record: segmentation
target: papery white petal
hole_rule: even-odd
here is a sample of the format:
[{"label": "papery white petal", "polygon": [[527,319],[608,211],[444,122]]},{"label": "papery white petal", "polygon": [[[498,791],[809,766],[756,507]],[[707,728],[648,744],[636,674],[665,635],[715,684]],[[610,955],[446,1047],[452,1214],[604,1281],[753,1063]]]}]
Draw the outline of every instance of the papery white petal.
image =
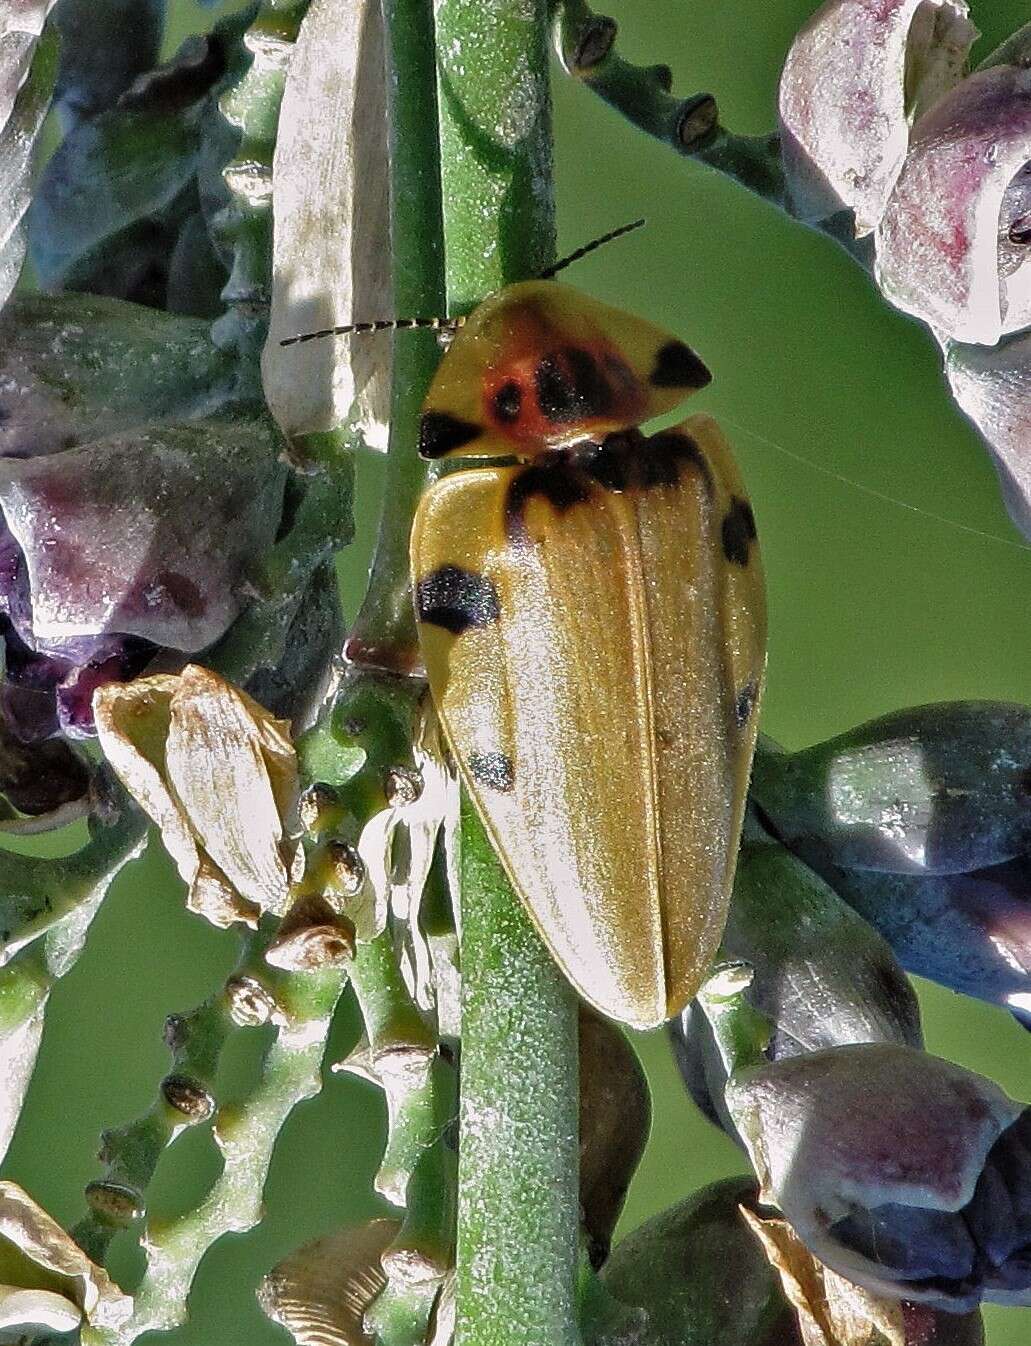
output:
[{"label": "papery white petal", "polygon": [[[875,276],[885,296],[897,307],[926,321],[943,337],[993,346],[1003,334],[1031,325],[1031,258],[1026,247],[1014,249],[1005,236],[1023,210],[1024,193],[1014,181],[1031,159],[1031,70],[1012,66],[998,66],[973,74],[940,100],[913,128],[909,152],[877,231]],[[1014,219],[1002,218],[1007,205],[1016,212]]]},{"label": "papery white petal", "polygon": [[995,346],[987,347],[954,343],[947,348],[946,373],[956,402],[973,422],[987,443],[999,477],[1004,502],[1015,525],[1025,536],[1031,538],[1031,333],[1021,333],[1005,339]]},{"label": "papery white petal", "polygon": [[306,14],[293,52],[281,107],[274,163],[274,275],[269,333],[261,364],[267,403],[287,436],[338,427],[352,415],[368,446],[386,449],[390,391],[391,334],[330,338],[282,347],[279,339],[336,325],[394,317],[390,269],[389,199],[385,61],[380,0],[314,0]]},{"label": "papery white petal", "polygon": [[285,906],[289,881],[285,859],[283,817],[270,775],[270,760],[292,777],[296,796],[296,759],[285,726],[275,721],[247,696],[207,669],[191,664],[183,670],[172,698],[166,752],[167,778],[202,846],[240,895],[263,908],[281,913]]},{"label": "papery white petal", "polygon": [[798,34],[787,57],[780,85],[779,103],[784,163],[795,212],[803,219],[819,220],[846,208],[855,211],[857,237],[873,230],[904,162],[911,120],[961,78],[970,46],[978,33],[968,19],[966,0],[826,0]]}]

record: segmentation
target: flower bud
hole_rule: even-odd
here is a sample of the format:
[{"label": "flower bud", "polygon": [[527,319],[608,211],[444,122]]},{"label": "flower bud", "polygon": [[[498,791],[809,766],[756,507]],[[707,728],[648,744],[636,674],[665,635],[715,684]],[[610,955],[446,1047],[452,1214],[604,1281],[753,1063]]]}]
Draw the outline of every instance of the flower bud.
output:
[{"label": "flower bud", "polygon": [[1031,466],[1026,447],[1031,440],[1031,334],[1019,333],[1002,339],[997,345],[989,347],[953,342],[946,349],[946,373],[955,401],[977,428],[989,448],[999,479],[1003,501],[1016,527],[1026,536],[1031,536]]},{"label": "flower bud", "polygon": [[763,1188],[763,1200],[775,1202],[811,1252],[835,1272],[881,1295],[901,1297],[952,1312],[972,1310],[981,1299],[1031,1303],[1031,1112],[1008,1098],[994,1083],[953,1064],[901,1045],[878,1043],[833,1048],[766,1065],[730,1080],[725,1101],[750,1151]]},{"label": "flower bud", "polygon": [[994,345],[1003,334],[1019,330],[1031,324],[1031,263],[1027,217],[1031,208],[1031,70],[1022,65],[999,65],[974,73],[943,96],[914,126],[906,158],[876,232],[876,279],[886,297],[897,307],[928,322],[938,333],[960,341]]},{"label": "flower bud", "polygon": [[883,935],[906,970],[966,995],[1008,1007],[1025,1023],[1031,1009],[1031,864],[1027,856],[967,874],[931,876],[896,875],[857,870],[828,870],[825,877],[842,899]]},{"label": "flower bud", "polygon": [[650,1095],[645,1074],[634,1050],[620,1029],[582,1004],[579,1017],[580,1129],[580,1205],[592,1266],[599,1267],[607,1257],[612,1236],[648,1136],[651,1117]]},{"label": "flower bud", "polygon": [[797,1312],[804,1346],[984,1346],[984,1332],[979,1310],[964,1314],[943,1313],[929,1306],[876,1296],[835,1273],[812,1256],[790,1226],[783,1220],[759,1217],[746,1207],[742,1207],[742,1216],[759,1239],[773,1267],[779,1272],[785,1294]]},{"label": "flower bud", "polygon": [[[833,1046],[864,1042],[901,1042],[917,1048],[923,1045],[917,998],[886,941],[814,872],[778,843],[746,823],[746,839],[740,851],[730,909],[720,953],[721,959],[749,964],[754,974],[743,994],[754,1009],[770,1021],[772,1033],[765,1055],[774,1061]],[[734,1135],[733,1124],[722,1102],[727,1073],[706,1018],[696,1004],[691,1006],[669,1025],[674,1054],[688,1090],[706,1115]]]},{"label": "flower bud", "polygon": [[587,1336],[587,1346],[624,1346],[631,1340],[638,1346],[664,1346],[674,1342],[702,1346],[803,1346],[795,1316],[781,1292],[778,1280],[739,1211],[741,1204],[754,1205],[756,1188],[751,1177],[735,1177],[712,1185],[649,1220],[618,1244],[600,1275],[605,1288],[625,1304],[644,1309],[643,1321],[631,1336],[602,1331]]},{"label": "flower bud", "polygon": [[845,209],[854,211],[857,237],[875,228],[905,160],[911,121],[961,78],[970,46],[978,33],[967,17],[967,0],[828,0],[801,29],[788,54],[780,86],[779,104],[783,158],[794,210],[802,219],[818,221]]},{"label": "flower bud", "polygon": [[936,704],[898,711],[795,754],[770,751],[768,745],[756,756],[751,797],[785,843],[823,870],[824,865],[902,873],[942,874],[959,873],[1005,862],[1025,852],[1031,843],[1031,709],[1020,704],[969,701]]}]

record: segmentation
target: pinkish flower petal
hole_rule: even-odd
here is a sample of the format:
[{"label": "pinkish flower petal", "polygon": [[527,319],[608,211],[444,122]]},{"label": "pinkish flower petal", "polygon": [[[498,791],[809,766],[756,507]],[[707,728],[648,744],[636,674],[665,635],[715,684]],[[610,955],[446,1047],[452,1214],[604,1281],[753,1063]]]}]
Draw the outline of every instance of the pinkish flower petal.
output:
[{"label": "pinkish flower petal", "polygon": [[946,359],[946,373],[956,402],[974,423],[986,442],[998,474],[1004,502],[1015,525],[1026,537],[1031,537],[1031,334],[1021,333],[1008,338],[992,348],[957,343],[950,346]]},{"label": "pinkish flower petal", "polygon": [[1031,159],[1031,69],[1002,64],[976,73],[945,95],[913,128],[909,153],[877,231],[876,275],[881,289],[894,305],[930,323],[943,337],[993,346],[1003,335],[1031,324],[1031,224],[1026,217],[1031,206],[1031,180],[1024,170]]},{"label": "pinkish flower petal", "polygon": [[803,219],[819,220],[847,208],[855,212],[857,237],[874,229],[902,166],[907,148],[910,121],[962,78],[968,51],[978,33],[968,19],[966,0],[827,0],[798,34],[788,56],[781,81],[779,100],[784,164],[796,213]]},{"label": "pinkish flower petal", "polygon": [[42,457],[0,460],[0,506],[26,558],[32,600],[32,644],[41,649],[58,647],[72,638],[115,631],[186,652],[199,651],[219,637],[241,609],[246,565],[271,545],[281,512],[283,469],[277,460],[278,437],[270,421],[226,419],[140,428]]}]

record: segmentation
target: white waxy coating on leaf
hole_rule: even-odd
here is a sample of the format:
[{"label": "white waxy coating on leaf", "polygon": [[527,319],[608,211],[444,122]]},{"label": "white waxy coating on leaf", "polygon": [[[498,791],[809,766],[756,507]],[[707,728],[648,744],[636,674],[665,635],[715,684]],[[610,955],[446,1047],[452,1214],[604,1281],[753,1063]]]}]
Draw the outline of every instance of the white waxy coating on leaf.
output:
[{"label": "white waxy coating on leaf", "polygon": [[[42,1035],[46,995],[42,994],[31,1014],[0,1033],[0,1078],[4,1082],[0,1094],[0,1160],[5,1155],[19,1119],[22,1104],[31,1079]],[[3,1293],[0,1289],[0,1325],[3,1321]]]},{"label": "white waxy coating on leaf", "polygon": [[53,0],[24,0],[14,5],[9,1],[0,14],[0,306],[6,302],[18,279],[27,249],[22,222],[30,203],[32,166],[36,143],[50,105],[57,62],[57,36],[50,32],[41,44],[38,37]]},{"label": "white waxy coating on leaf", "polygon": [[910,122],[961,78],[968,51],[978,33],[967,17],[967,0],[826,0],[798,34],[787,57],[780,85],[779,104],[784,162],[795,211],[801,218],[817,220],[848,208],[855,212],[857,237],[874,229],[906,156]]},{"label": "white waxy coating on leaf", "polygon": [[1025,258],[1028,248],[1010,243],[1008,229],[1021,218],[1028,195],[1022,173],[1031,158],[1031,70],[1002,64],[973,74],[945,96],[914,127],[909,152],[877,231],[876,277],[884,294],[894,305],[930,324],[944,338],[993,346],[1004,335],[1031,324],[1031,266]]},{"label": "white waxy coating on leaf", "polygon": [[274,164],[274,270],[269,335],[261,363],[268,405],[286,435],[334,429],[353,416],[368,446],[385,450],[389,415],[391,335],[373,334],[330,338],[284,347],[279,344],[283,338],[336,325],[394,317],[390,272],[389,197],[385,61],[380,6],[377,0],[314,0],[305,18],[292,57],[281,108]]}]

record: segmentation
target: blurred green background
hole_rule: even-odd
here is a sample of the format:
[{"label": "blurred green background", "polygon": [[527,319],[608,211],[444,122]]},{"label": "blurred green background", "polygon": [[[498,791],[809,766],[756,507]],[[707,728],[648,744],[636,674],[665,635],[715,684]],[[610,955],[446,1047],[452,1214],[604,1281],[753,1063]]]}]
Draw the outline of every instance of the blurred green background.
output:
[{"label": "blurred green background", "polygon": [[[866,277],[831,243],[788,222],[742,190],[641,136],[576,84],[555,74],[557,180],[563,251],[641,214],[648,228],[579,264],[569,282],[664,324],[695,345],[715,372],[715,382],[694,404],[720,417],[735,444],[760,525],[770,592],[771,638],[764,729],[788,746],[801,746],[891,709],[935,700],[970,697],[1030,700],[1031,640],[1020,616],[1031,590],[1031,557],[1000,506],[993,470],[975,434],[949,402],[931,337],[880,301]],[[231,968],[234,939],[187,915],[161,849],[157,845],[117,885],[94,925],[86,953],[53,995],[41,1060],[4,1173],[26,1185],[62,1222],[77,1219],[101,1129],[146,1108],[167,1063],[160,1030],[165,1015],[202,1000]],[[219,1243],[201,1266],[189,1325],[167,1339],[182,1346],[253,1346],[285,1340],[257,1311],[252,1291],[259,1274],[300,1240],[383,1209],[371,1193],[385,1114],[379,1091],[346,1076],[328,1075],[321,1096],[296,1110],[277,1148],[261,1227]],[[630,58],[672,65],[676,92],[712,91],[732,129],[758,134],[773,127],[778,71],[793,34],[816,0],[740,0],[627,0],[607,6],[621,24],[621,47]],[[679,1086],[661,1033],[638,1039],[654,1086],[654,1133],[624,1213],[624,1230],[708,1181],[743,1168],[735,1148],[699,1117]],[[993,1076],[1014,1096],[1031,1099],[1031,1040],[1005,1013],[921,985],[929,1049]],[[214,1173],[211,1146],[200,1130],[183,1136],[160,1167],[151,1210],[169,1216],[193,1201]],[[372,458],[360,466],[357,541],[341,565],[353,612],[376,526],[381,462]],[[985,52],[1031,16],[1028,0],[970,0]],[[1031,1314],[988,1309],[990,1346],[1027,1346]],[[171,0],[170,48],[212,16],[188,0]],[[245,1081],[259,1030],[247,1030],[226,1072],[229,1092]],[[332,1057],[344,1056],[357,1035],[357,1018],[349,1006],[334,1030]],[[115,1269],[131,1275],[132,1261],[123,1251]]]}]

